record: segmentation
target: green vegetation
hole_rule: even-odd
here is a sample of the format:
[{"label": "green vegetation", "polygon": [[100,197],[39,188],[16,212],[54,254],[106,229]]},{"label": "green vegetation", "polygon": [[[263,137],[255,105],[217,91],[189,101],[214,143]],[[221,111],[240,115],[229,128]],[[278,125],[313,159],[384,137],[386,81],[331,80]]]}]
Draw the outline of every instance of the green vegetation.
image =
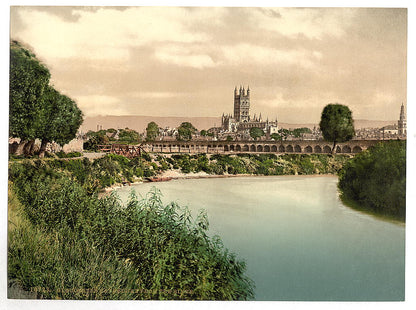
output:
[{"label": "green vegetation", "polygon": [[9,135],[12,137],[18,137],[24,140],[29,140],[37,138],[37,128],[32,124],[41,122],[42,114],[42,97],[45,89],[48,85],[50,77],[50,73],[46,66],[38,61],[35,55],[28,50],[22,47],[20,43],[16,41],[12,41],[10,47],[10,106]]},{"label": "green vegetation", "polygon": [[406,193],[406,145],[405,141],[391,141],[381,143],[359,154],[345,164],[339,175],[339,188],[342,193],[341,198],[349,205],[355,208],[405,221]]},{"label": "green vegetation", "polygon": [[291,130],[286,129],[282,128],[278,130],[278,133],[275,133],[271,134],[270,138],[276,141],[280,141],[287,140],[288,136],[292,136],[296,138],[300,138],[304,133],[312,133],[311,129],[310,129],[306,127],[301,127],[303,128],[296,128],[291,131]]},{"label": "green vegetation", "polygon": [[81,111],[73,100],[66,96],[61,94],[50,86],[47,86],[44,92],[43,98],[44,102],[42,112],[42,119],[33,125],[37,126],[38,137],[42,140],[39,153],[39,157],[43,157],[45,154],[47,143],[54,141],[60,145],[64,145],[74,138],[83,120]]},{"label": "green vegetation", "polygon": [[124,129],[120,129],[118,139],[117,138],[118,143],[131,144],[137,144],[141,141],[140,134],[136,131],[132,129],[126,128]]},{"label": "green vegetation", "polygon": [[196,133],[197,131],[197,129],[189,122],[183,122],[178,128],[178,135],[177,140],[182,141],[188,141],[192,139],[192,135]]},{"label": "green vegetation", "polygon": [[338,172],[342,166],[350,157],[346,155],[308,154],[287,154],[278,156],[274,154],[247,154],[225,155],[219,154],[208,157],[206,154],[191,155],[187,154],[177,154],[165,159],[172,169],[180,169],[183,173],[198,172],[203,171],[209,174],[216,174],[220,175],[227,174],[278,175],[313,174],[334,174]]},{"label": "green vegetation", "polygon": [[60,158],[68,158],[81,157],[82,155],[82,153],[78,152],[72,152],[66,153],[62,151],[60,151],[55,154]]},{"label": "green vegetation", "polygon": [[251,137],[255,140],[256,140],[261,137],[265,135],[264,131],[261,129],[257,127],[252,127],[254,128],[250,128],[249,132]]},{"label": "green vegetation", "polygon": [[352,117],[352,113],[348,107],[344,105],[338,104],[328,104],[323,110],[319,126],[323,136],[325,140],[333,142],[332,154],[334,153],[336,146],[336,142],[345,142],[350,140],[355,136],[354,123]]},{"label": "green vegetation", "polygon": [[293,136],[296,138],[300,138],[302,134],[307,133],[312,133],[311,129],[310,129],[306,127],[303,127],[299,128],[295,128],[292,132]]},{"label": "green vegetation", "polygon": [[154,141],[159,134],[159,127],[156,123],[152,121],[153,122],[148,123],[146,130],[146,140],[149,141]]},{"label": "green vegetation", "polygon": [[61,94],[51,86],[49,84],[50,74],[48,69],[36,59],[35,55],[23,47],[16,41],[12,41],[10,47],[10,101],[9,99],[10,110],[9,133],[10,137],[21,139],[20,146],[14,151],[19,155],[23,154],[28,155],[33,155],[34,151],[34,144],[36,137],[42,141],[39,153],[39,158],[44,156],[47,143],[54,141],[62,146],[75,138],[77,131],[83,120],[81,111],[73,100],[66,96]]},{"label": "green vegetation", "polygon": [[92,131],[91,130],[87,132],[86,137],[89,139],[84,143],[83,147],[85,150],[94,151],[98,151],[98,145],[103,145],[112,143],[123,144],[138,144],[143,139],[138,132],[134,130],[128,128],[116,130],[112,128],[106,130]]},{"label": "green vegetation", "polygon": [[[25,290],[36,290],[39,298],[89,299],[192,299],[215,300],[241,300],[253,298],[253,283],[244,274],[246,265],[224,247],[218,236],[208,237],[207,233],[209,225],[206,213],[202,212],[193,220],[189,210],[174,203],[164,206],[160,198],[161,194],[155,188],[145,198],[139,199],[133,192],[125,207],[114,194],[100,199],[96,194],[88,192],[82,182],[79,168],[89,165],[84,161],[38,161],[11,162],[9,170],[9,178],[12,188],[10,201],[13,205],[10,220],[8,256],[8,276],[13,279]],[[107,157],[100,163],[101,171],[111,171],[129,163],[121,158]],[[53,164],[62,164],[61,169]]]}]

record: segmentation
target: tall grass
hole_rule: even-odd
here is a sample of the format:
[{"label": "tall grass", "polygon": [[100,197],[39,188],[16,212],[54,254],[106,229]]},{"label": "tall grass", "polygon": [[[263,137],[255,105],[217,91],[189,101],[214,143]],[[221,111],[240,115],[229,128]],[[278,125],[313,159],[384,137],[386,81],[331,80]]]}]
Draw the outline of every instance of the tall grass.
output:
[{"label": "tall grass", "polygon": [[174,203],[163,205],[160,198],[161,193],[154,188],[145,198],[139,199],[133,192],[125,207],[115,195],[99,199],[95,194],[90,194],[70,176],[39,163],[14,163],[10,168],[10,178],[15,192],[21,203],[25,223],[9,234],[9,276],[17,279],[25,289],[42,288],[39,296],[47,298],[94,299],[179,299],[236,300],[253,298],[253,283],[245,274],[245,264],[223,246],[219,237],[210,238],[207,234],[209,227],[207,215],[203,212],[193,219],[188,209]]}]

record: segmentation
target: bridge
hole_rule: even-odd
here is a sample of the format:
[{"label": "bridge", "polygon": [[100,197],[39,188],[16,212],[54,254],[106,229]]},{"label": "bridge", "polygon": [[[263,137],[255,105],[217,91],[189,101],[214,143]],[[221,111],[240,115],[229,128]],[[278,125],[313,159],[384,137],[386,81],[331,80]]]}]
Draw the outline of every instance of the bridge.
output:
[{"label": "bridge", "polygon": [[98,145],[99,150],[102,152],[115,154],[122,155],[126,157],[131,158],[138,156],[141,156],[142,152],[144,151],[142,145],[137,145],[117,144],[109,144],[107,145]]},{"label": "bridge", "polygon": [[[243,152],[244,153],[331,153],[332,147],[332,143],[321,140],[292,140],[283,142],[275,141],[158,141],[146,142],[141,145],[145,151],[149,152],[164,153],[187,153],[194,154],[198,153],[217,154],[222,153],[226,154]],[[380,142],[380,140],[352,140],[347,142],[337,144],[336,153],[347,154],[354,153],[358,153]]]}]

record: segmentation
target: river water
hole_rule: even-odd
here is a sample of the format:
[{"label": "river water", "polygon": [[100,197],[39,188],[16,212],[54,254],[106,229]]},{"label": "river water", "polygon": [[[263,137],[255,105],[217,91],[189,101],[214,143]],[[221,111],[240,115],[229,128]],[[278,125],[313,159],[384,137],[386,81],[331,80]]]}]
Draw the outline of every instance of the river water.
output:
[{"label": "river water", "polygon": [[[342,204],[337,195],[337,178],[325,176],[276,176],[274,177],[245,177],[214,179],[173,180],[169,182],[155,183],[145,183],[132,186],[138,194],[145,195],[154,185],[162,191],[164,202],[176,201],[182,206],[187,205],[195,216],[200,208],[207,211],[210,223],[210,234],[218,234],[226,247],[246,261],[247,267],[247,275],[256,283],[255,300],[281,300],[304,301],[326,300],[347,301],[375,301],[404,300],[405,262],[405,226],[399,224],[379,219],[351,209]],[[117,189],[121,199],[125,201],[132,187]]]}]

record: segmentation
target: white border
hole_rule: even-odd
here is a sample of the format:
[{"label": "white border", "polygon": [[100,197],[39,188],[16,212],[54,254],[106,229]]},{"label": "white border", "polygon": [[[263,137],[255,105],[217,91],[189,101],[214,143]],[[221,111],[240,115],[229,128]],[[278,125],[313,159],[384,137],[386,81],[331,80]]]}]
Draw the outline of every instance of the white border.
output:
[{"label": "white border", "polygon": [[[58,307],[62,310],[67,309],[101,309],[109,306],[112,309],[131,309],[139,307],[149,309],[171,308],[190,309],[197,307],[201,309],[225,308],[230,309],[247,309],[258,308],[273,309],[277,307],[284,309],[349,309],[353,308],[372,309],[410,309],[415,307],[415,264],[416,260],[414,240],[415,232],[415,204],[414,177],[416,172],[415,163],[410,159],[416,159],[415,152],[415,140],[416,136],[415,125],[415,66],[414,55],[416,55],[415,44],[415,6],[412,0],[380,1],[373,0],[305,1],[278,1],[274,2],[262,0],[254,1],[230,1],[226,0],[200,1],[190,0],[122,1],[93,1],[89,0],[63,1],[59,0],[51,1],[9,1],[1,1],[1,47],[2,57],[0,75],[1,73],[1,122],[0,139],[1,143],[0,162],[1,202],[2,212],[0,212],[0,308],[13,309],[53,309]],[[9,29],[10,7],[17,5],[56,5],[79,6],[138,6],[142,5],[147,6],[231,6],[315,7],[403,7],[408,8],[408,90],[407,102],[408,122],[408,169],[406,243],[406,302],[401,302],[189,302],[129,301],[115,301],[111,302],[97,301],[47,301],[7,300],[7,293],[7,207],[7,164],[8,152],[6,142],[8,138],[8,101]]]}]

